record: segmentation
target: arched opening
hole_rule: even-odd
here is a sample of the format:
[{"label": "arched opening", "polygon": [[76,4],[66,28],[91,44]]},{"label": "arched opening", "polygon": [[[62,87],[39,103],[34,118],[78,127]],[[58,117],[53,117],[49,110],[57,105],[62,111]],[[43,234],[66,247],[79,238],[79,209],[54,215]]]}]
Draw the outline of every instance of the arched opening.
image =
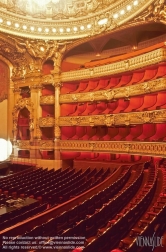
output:
[{"label": "arched opening", "polygon": [[54,62],[52,60],[48,60],[46,61],[45,61],[42,67],[42,71],[44,75],[50,74],[52,72],[50,71],[54,69]]},{"label": "arched opening", "polygon": [[29,127],[30,113],[28,109],[26,108],[24,108],[20,110],[18,116],[18,127],[17,136],[17,140],[30,140],[30,132]]}]

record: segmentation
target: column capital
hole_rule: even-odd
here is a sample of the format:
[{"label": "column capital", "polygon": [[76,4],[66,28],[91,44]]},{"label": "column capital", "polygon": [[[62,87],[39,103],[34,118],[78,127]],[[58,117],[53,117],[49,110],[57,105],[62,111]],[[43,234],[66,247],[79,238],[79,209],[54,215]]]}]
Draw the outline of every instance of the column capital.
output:
[{"label": "column capital", "polygon": [[34,85],[30,85],[29,88],[32,90],[41,90],[42,89],[42,85],[40,84],[32,84]]},{"label": "column capital", "polygon": [[21,91],[22,90],[18,87],[14,87],[13,92],[14,93],[20,93]]},{"label": "column capital", "polygon": [[62,87],[62,83],[60,82],[54,82],[54,84],[53,84],[56,90],[57,89],[58,89]]}]

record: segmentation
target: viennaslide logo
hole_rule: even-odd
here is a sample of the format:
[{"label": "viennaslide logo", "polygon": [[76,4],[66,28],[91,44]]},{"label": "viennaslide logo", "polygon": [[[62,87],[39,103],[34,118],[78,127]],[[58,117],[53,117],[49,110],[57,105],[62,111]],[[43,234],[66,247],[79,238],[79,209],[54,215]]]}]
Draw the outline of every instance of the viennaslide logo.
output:
[{"label": "viennaslide logo", "polygon": [[154,236],[149,237],[151,236],[138,236],[136,239],[136,243],[138,247],[152,247],[152,251],[157,247],[163,247],[162,243],[163,237],[161,237],[155,236],[155,231],[153,235]]}]

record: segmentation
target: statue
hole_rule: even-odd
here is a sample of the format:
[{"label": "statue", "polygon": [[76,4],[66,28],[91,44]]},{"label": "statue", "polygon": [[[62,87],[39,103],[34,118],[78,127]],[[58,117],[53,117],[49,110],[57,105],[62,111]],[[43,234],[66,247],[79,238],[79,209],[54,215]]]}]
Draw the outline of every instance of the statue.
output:
[{"label": "statue", "polygon": [[60,68],[63,56],[67,46],[66,45],[72,42],[62,42],[54,41],[50,41],[51,45],[50,43],[49,52],[47,56],[46,55],[46,60],[51,59],[53,59],[54,63],[54,70],[58,73],[60,72]]}]

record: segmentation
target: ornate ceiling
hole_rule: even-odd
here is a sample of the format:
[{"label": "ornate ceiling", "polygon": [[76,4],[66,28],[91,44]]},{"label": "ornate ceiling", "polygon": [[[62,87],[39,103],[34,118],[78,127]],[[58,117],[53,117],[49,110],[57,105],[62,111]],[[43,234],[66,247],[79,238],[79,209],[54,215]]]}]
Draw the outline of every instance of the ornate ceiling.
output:
[{"label": "ornate ceiling", "polygon": [[24,37],[43,39],[70,39],[87,37],[109,31],[120,26],[128,21],[133,19],[148,7],[154,0],[0,0],[0,31],[7,32],[8,34],[12,34]]}]

